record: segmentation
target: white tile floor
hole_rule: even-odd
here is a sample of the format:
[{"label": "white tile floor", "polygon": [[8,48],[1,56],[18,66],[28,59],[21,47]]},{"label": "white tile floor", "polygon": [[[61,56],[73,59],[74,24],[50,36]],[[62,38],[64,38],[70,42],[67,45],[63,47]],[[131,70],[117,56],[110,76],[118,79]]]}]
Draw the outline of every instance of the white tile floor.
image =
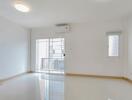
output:
[{"label": "white tile floor", "polygon": [[0,100],[132,100],[132,84],[127,82],[123,80],[102,79],[98,78],[82,77],[68,76],[56,75],[36,74],[28,74],[23,76],[22,76],[12,80],[6,82],[2,85],[0,85]]}]

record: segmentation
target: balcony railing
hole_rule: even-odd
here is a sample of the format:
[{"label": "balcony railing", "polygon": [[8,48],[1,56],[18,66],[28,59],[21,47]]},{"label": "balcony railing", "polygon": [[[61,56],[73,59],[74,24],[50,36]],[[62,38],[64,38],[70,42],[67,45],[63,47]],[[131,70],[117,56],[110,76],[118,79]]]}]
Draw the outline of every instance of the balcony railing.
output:
[{"label": "balcony railing", "polygon": [[41,65],[40,70],[44,70],[47,71],[45,70],[54,71],[64,71],[64,59],[62,58],[41,58]]}]

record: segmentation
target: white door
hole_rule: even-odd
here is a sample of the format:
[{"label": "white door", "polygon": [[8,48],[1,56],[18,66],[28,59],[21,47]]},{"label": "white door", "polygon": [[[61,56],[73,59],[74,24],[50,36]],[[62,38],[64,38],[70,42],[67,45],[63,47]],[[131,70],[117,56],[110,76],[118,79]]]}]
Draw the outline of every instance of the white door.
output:
[{"label": "white door", "polygon": [[64,38],[50,38],[48,39],[40,39],[36,40],[36,71],[46,72],[55,73],[64,73],[64,55],[65,57],[64,50]]}]

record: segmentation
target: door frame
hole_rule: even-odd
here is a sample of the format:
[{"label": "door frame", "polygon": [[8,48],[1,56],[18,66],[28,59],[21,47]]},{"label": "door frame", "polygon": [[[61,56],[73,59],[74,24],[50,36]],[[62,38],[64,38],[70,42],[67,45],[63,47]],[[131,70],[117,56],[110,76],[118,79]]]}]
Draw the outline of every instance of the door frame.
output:
[{"label": "door frame", "polygon": [[[45,38],[39,38],[35,39],[35,43],[34,41],[35,45],[35,72],[38,72],[36,62],[37,56],[36,58],[37,53],[36,55],[37,52],[36,47],[37,47],[36,42],[37,40],[42,39],[49,39],[49,43],[50,43],[50,39],[63,38],[64,39],[64,56],[65,54],[66,49],[65,51],[66,48],[65,47],[66,47],[65,42],[66,44],[65,40],[66,41],[64,37],[47,37]],[[60,74],[63,74],[65,73],[65,55],[64,57],[64,66],[63,73]],[[49,48],[50,50],[50,46],[49,44]],[[51,73],[50,71],[49,73]]]}]

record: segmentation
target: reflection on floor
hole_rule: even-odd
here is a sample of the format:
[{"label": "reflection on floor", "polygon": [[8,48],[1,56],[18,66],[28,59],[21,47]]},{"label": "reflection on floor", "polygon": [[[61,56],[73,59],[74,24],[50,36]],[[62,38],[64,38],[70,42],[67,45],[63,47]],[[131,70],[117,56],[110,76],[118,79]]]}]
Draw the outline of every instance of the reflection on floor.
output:
[{"label": "reflection on floor", "polygon": [[63,76],[59,76],[58,74],[58,76],[54,75],[42,75],[38,78],[40,79],[39,83],[40,82],[41,98],[41,100],[64,100],[64,77]]},{"label": "reflection on floor", "polygon": [[38,74],[28,74],[23,76],[22,76],[12,80],[6,82],[2,85],[0,85],[0,100],[132,100],[132,84],[125,81],[124,80],[108,79],[95,78],[87,77],[68,76],[58,75]]}]

